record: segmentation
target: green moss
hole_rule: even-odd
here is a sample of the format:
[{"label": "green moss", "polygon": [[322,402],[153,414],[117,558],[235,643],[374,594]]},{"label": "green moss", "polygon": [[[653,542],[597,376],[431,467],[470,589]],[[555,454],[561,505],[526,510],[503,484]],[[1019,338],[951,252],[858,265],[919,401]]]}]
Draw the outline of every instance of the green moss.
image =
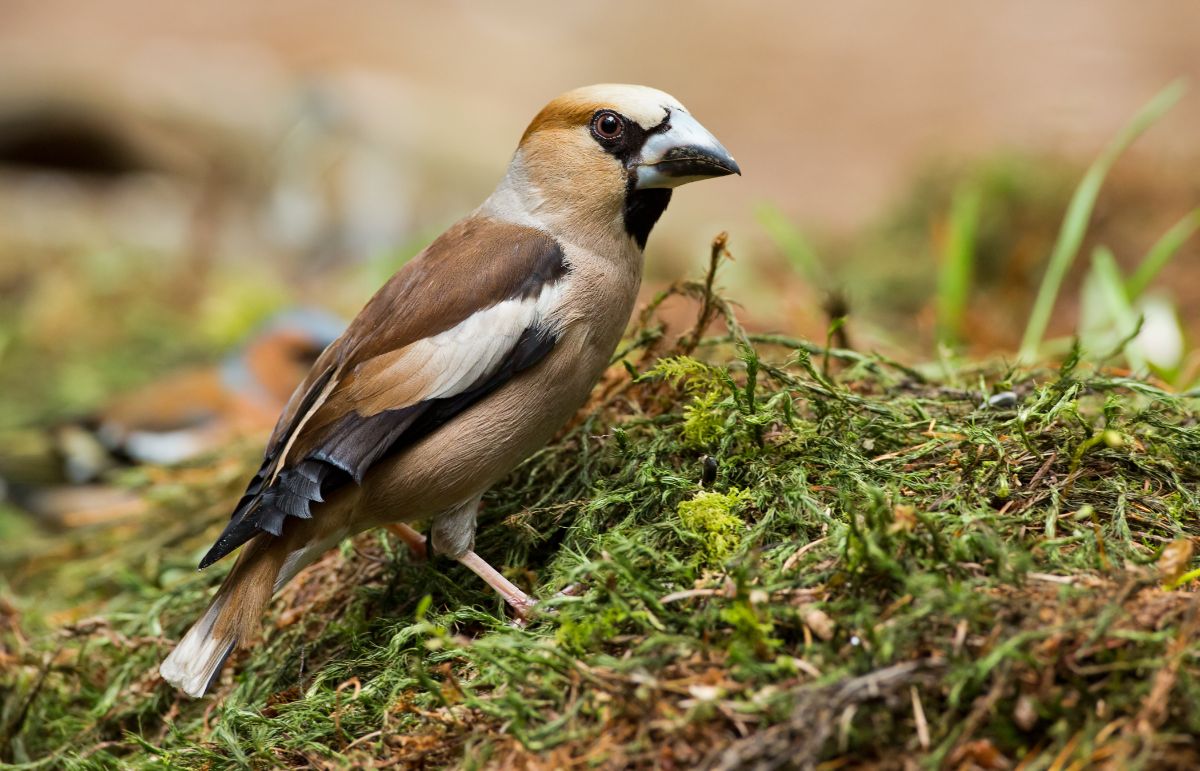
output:
[{"label": "green moss", "polygon": [[588,650],[598,643],[616,636],[621,628],[622,622],[629,617],[621,608],[610,606],[598,613],[570,614],[563,618],[556,634],[557,641],[570,650],[576,652]]},{"label": "green moss", "polygon": [[702,562],[711,566],[720,566],[731,556],[740,544],[746,523],[733,512],[752,499],[748,493],[733,488],[727,493],[705,491],[697,492],[693,498],[678,503],[677,514],[685,531],[699,547],[698,553]]},{"label": "green moss", "polygon": [[683,408],[683,438],[688,446],[701,449],[716,446],[724,433],[724,425],[727,412],[723,407],[724,394],[715,389],[709,389],[693,397],[691,403]]},{"label": "green moss", "polygon": [[733,633],[729,649],[732,661],[736,664],[744,664],[751,662],[769,661],[774,659],[774,652],[782,641],[772,637],[774,626],[769,612],[760,611],[751,598],[742,597],[719,612],[721,620],[732,627]]},{"label": "green moss", "polygon": [[710,364],[697,360],[689,355],[663,357],[656,362],[654,366],[640,377],[641,381],[661,378],[675,387],[683,387],[689,390],[700,389],[715,383],[717,379],[717,369]]},{"label": "green moss", "polygon": [[661,358],[641,379],[645,380],[660,378],[684,392],[690,398],[683,410],[682,436],[686,446],[697,449],[714,449],[726,434],[726,422],[734,403],[730,390],[732,380],[727,369],[710,365],[687,356]]}]

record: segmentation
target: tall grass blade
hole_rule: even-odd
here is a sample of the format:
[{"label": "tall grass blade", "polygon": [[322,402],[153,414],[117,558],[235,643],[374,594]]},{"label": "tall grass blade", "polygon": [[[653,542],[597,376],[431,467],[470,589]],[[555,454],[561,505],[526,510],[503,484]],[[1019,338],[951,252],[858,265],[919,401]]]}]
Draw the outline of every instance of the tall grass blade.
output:
[{"label": "tall grass blade", "polygon": [[973,280],[977,228],[982,200],[981,190],[976,185],[961,189],[956,193],[951,207],[949,231],[938,280],[937,315],[939,340],[945,344],[953,344],[962,339],[965,315]]},{"label": "tall grass blade", "polygon": [[774,204],[764,203],[756,207],[756,218],[795,270],[814,286],[826,287],[827,277],[816,251],[801,231]]},{"label": "tall grass blade", "polygon": [[1200,206],[1190,212],[1166,232],[1150,249],[1141,263],[1126,283],[1126,291],[1130,300],[1136,300],[1149,286],[1154,279],[1186,241],[1200,228]]},{"label": "tall grass blade", "polygon": [[1086,231],[1099,192],[1106,175],[1120,155],[1143,133],[1179,101],[1186,89],[1186,82],[1182,79],[1174,82],[1161,91],[1142,108],[1104,150],[1088,169],[1071,199],[1033,306],[1017,359],[1027,363],[1035,359],[1049,323],[1050,317],[1063,281],[1078,252]]}]

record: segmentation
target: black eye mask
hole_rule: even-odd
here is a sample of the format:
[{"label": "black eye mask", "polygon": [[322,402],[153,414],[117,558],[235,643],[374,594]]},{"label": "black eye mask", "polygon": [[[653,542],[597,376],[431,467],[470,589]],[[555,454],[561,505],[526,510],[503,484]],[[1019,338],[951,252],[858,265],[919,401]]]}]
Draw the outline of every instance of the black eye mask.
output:
[{"label": "black eye mask", "polygon": [[[670,109],[664,108],[665,115],[663,120],[654,127],[647,129],[617,112],[609,109],[597,110],[593,115],[589,125],[593,137],[606,152],[619,159],[626,168],[631,168],[639,157],[645,143],[650,136],[670,129]],[[597,130],[597,121],[604,115],[612,115],[622,122],[624,130],[617,137],[606,137]]]}]

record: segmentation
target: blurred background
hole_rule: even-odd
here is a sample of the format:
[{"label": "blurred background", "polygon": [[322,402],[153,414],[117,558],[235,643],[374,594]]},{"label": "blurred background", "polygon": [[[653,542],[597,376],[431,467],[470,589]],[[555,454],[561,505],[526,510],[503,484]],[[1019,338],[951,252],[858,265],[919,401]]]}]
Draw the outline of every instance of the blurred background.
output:
[{"label": "blurred background", "polygon": [[[675,94],[732,150],[746,175],[682,190],[650,241],[645,295],[702,270],[713,234],[728,229],[735,258],[719,280],[753,329],[824,339],[831,315],[848,312],[849,344],[916,362],[952,355],[1012,356],[1019,346],[1073,192],[1088,167],[1142,107],[1179,77],[1200,81],[1200,5],[1157,0],[982,3],[932,0],[827,3],[610,0],[603,4],[361,1],[205,2],[6,0],[0,7],[0,432],[0,469],[9,508],[0,510],[0,538],[18,531],[16,508],[35,508],[56,528],[136,511],[129,489],[153,478],[139,464],[175,464],[244,437],[255,447],[308,362],[379,284],[441,230],[478,204],[500,178],[523,127],[548,99],[570,87],[604,80],[650,84]],[[1200,92],[1193,88],[1121,154],[1104,181],[1076,259],[1050,309],[1048,341],[1092,329],[1097,347],[1140,333],[1141,349],[1122,360],[1173,387],[1191,388],[1200,374],[1200,244],[1191,235],[1200,198]]]}]

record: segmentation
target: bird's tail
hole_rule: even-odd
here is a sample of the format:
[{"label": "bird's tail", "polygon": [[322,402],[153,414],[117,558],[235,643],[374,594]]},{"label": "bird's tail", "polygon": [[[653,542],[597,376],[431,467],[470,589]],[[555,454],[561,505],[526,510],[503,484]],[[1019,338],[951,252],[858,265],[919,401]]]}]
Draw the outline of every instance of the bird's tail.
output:
[{"label": "bird's tail", "polygon": [[233,569],[226,578],[204,614],[196,621],[160,666],[159,672],[166,681],[193,697],[201,697],[216,678],[234,647],[254,639],[267,605],[273,593],[287,554],[282,544],[270,535],[260,535],[246,545]]}]

